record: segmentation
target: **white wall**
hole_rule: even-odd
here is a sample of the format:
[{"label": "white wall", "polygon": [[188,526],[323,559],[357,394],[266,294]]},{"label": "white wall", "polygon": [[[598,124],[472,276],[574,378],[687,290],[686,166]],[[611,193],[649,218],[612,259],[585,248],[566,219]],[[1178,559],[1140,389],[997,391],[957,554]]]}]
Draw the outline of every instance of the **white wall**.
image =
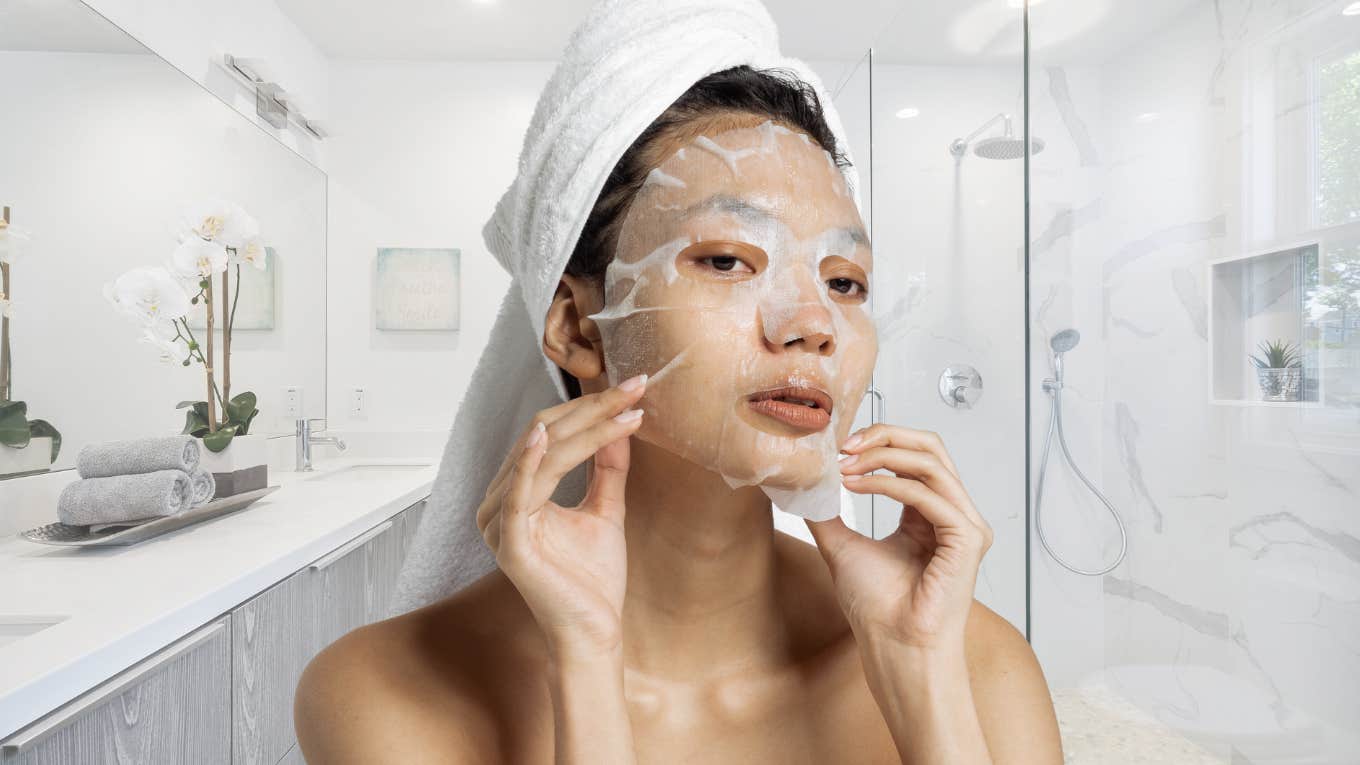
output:
[{"label": "white wall", "polygon": [[[498,63],[336,62],[332,68],[334,138],[329,141],[329,338],[330,426],[348,433],[397,434],[381,448],[405,450],[418,443],[417,453],[438,453],[511,279],[484,248],[480,230],[515,173],[523,135],[539,93],[553,70],[550,62]],[[377,247],[453,247],[461,250],[461,328],[455,332],[378,332],[372,323],[372,270]],[[360,419],[350,415],[350,398],[353,387],[365,388],[367,413]]]},{"label": "white wall", "polygon": [[229,3],[206,0],[89,0],[85,3],[261,126],[264,130],[319,165],[324,163],[324,144],[290,123],[288,128],[275,129],[256,116],[253,91],[241,86],[218,65],[224,52],[239,57],[264,59],[274,80],[301,101],[300,107],[307,118],[322,119],[329,113],[329,62],[272,0],[235,0]]}]

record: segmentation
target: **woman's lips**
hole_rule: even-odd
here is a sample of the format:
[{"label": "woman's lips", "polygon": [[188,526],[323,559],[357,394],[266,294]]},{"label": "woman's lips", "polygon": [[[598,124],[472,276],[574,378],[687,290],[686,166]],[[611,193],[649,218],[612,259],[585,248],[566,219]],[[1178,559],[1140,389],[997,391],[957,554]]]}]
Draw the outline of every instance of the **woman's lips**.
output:
[{"label": "woman's lips", "polygon": [[823,429],[829,424],[832,404],[829,396],[821,390],[801,387],[785,387],[756,393],[748,398],[748,405],[755,411],[777,419],[796,428],[803,429],[813,432]]}]

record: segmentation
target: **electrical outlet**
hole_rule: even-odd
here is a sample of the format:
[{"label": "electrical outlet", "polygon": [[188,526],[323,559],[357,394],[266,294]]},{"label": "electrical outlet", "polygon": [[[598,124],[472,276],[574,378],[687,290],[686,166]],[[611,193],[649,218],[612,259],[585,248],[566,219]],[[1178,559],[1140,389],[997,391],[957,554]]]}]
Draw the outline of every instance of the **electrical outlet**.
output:
[{"label": "electrical outlet", "polygon": [[362,387],[354,387],[351,391],[351,400],[350,413],[351,419],[361,420],[366,418],[366,390]]},{"label": "electrical outlet", "polygon": [[301,418],[303,410],[303,397],[301,387],[289,387],[285,388],[284,407],[285,411],[284,413],[287,418],[294,420]]}]

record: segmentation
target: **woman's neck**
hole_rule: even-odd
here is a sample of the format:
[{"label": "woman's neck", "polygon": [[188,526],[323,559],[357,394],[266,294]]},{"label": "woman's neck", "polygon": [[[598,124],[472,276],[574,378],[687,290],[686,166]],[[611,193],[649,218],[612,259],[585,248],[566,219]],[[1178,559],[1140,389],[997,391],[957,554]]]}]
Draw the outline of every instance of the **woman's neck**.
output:
[{"label": "woman's neck", "polygon": [[790,651],[787,619],[780,607],[779,567],[770,501],[757,486],[731,488],[721,476],[635,437],[631,445],[626,522],[628,580],[623,615],[624,650],[627,667],[653,677],[695,679],[781,663]]}]

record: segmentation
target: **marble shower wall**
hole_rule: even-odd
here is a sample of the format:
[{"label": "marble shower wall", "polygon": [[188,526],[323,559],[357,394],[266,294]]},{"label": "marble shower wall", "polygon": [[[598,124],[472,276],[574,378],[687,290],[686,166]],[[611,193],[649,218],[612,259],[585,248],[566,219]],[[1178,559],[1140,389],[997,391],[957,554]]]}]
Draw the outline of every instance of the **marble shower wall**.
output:
[{"label": "marble shower wall", "polygon": [[[1111,689],[1227,763],[1352,763],[1360,761],[1360,415],[1360,400],[1340,395],[1313,406],[1213,400],[1210,376],[1214,315],[1209,306],[1210,263],[1317,239],[1333,257],[1360,238],[1360,209],[1351,221],[1324,226],[1312,209],[1317,168],[1317,62],[1360,52],[1360,17],[1340,14],[1346,2],[1191,1],[1167,26],[1098,56],[1048,56],[1043,15],[1032,14],[1031,127],[1049,146],[1031,159],[1032,451],[1036,476],[1050,407],[1040,381],[1051,373],[1046,339],[1057,330],[1074,326],[1083,340],[1066,358],[1065,425],[1075,458],[1121,513],[1128,532],[1128,557],[1106,577],[1081,577],[1058,566],[1031,533],[1032,639],[1052,686]],[[1117,526],[1054,453],[1041,520],[1058,554],[1083,568],[1103,568],[1119,551]],[[1329,387],[1354,391],[1360,374],[1353,354],[1334,353]]]},{"label": "marble shower wall", "polygon": [[[940,433],[975,504],[993,528],[996,537],[979,573],[976,597],[1023,631],[1025,627],[1024,413],[1023,162],[987,160],[971,155],[957,161],[949,151],[951,142],[972,132],[1001,111],[1020,117],[1024,103],[1021,59],[994,66],[927,66],[873,63],[873,229],[875,260],[873,307],[879,326],[879,359],[873,383],[884,395],[884,421]],[[937,389],[942,370],[953,364],[969,364],[981,374],[984,392],[972,409],[954,409],[945,404]],[[874,498],[874,534],[881,537],[897,528],[900,504]],[[917,115],[903,120],[897,112],[915,108]]]}]

